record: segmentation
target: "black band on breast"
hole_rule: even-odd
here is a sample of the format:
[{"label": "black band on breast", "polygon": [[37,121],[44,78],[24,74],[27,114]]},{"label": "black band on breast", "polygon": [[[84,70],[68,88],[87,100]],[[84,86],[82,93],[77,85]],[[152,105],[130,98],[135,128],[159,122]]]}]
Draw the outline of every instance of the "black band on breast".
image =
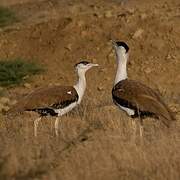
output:
[{"label": "black band on breast", "polygon": [[48,115],[52,116],[56,116],[59,114],[57,113],[52,109],[50,108],[36,108],[34,109],[27,109],[27,111],[34,111],[38,113],[42,116],[48,116]]},{"label": "black band on breast", "polygon": [[113,96],[113,100],[116,105],[120,105],[120,106],[134,110],[134,112],[135,114],[130,117],[135,118],[141,116],[139,117],[144,118],[148,116],[149,117],[155,117],[155,114],[151,112],[145,111],[141,111],[140,109],[138,110],[137,106],[131,105],[133,104],[125,100],[115,96]]}]

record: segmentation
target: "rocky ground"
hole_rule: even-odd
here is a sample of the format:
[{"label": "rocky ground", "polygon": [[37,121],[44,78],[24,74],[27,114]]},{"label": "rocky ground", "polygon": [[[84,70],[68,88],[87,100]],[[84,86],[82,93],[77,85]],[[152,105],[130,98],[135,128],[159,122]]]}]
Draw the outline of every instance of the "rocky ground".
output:
[{"label": "rocky ground", "polygon": [[[36,1],[32,0],[24,1],[20,0],[12,1],[0,1],[0,5],[9,6],[17,15],[19,21],[13,25],[0,30],[0,58],[11,58],[22,57],[26,59],[33,59],[46,68],[46,72],[32,78],[29,82],[14,88],[7,89],[6,94],[0,100],[0,110],[5,111],[21,97],[38,87],[56,84],[74,84],[76,80],[76,75],[72,66],[83,58],[101,65],[96,69],[92,69],[87,75],[88,87],[81,107],[70,115],[62,118],[63,134],[67,142],[55,138],[52,131],[53,124],[46,119],[42,124],[39,138],[35,140],[32,134],[33,130],[32,123],[35,115],[26,114],[22,119],[10,123],[2,122],[1,143],[5,142],[0,149],[4,157],[8,159],[2,169],[2,177],[10,178],[50,179],[145,179],[180,179],[180,154],[178,150],[180,145],[178,128],[179,124],[178,120],[172,134],[161,128],[161,124],[151,121],[145,123],[146,134],[143,146],[136,138],[136,143],[129,142],[131,135],[129,128],[132,122],[112,105],[111,96],[111,90],[116,68],[116,64],[114,54],[111,50],[112,46],[110,40],[115,39],[126,41],[130,48],[130,54],[128,68],[129,78],[138,80],[161,92],[166,103],[168,103],[171,109],[176,112],[180,110],[180,52],[180,4],[178,0],[145,1],[141,0],[88,1],[72,0],[42,0]],[[81,139],[85,137],[86,141],[82,143]],[[179,121],[179,113],[176,117]],[[119,132],[120,138],[116,138]]]}]

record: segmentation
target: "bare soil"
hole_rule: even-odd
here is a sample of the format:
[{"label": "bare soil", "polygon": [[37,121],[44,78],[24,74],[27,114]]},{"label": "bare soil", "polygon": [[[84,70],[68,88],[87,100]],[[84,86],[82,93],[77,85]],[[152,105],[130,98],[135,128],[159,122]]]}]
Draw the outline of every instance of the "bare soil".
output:
[{"label": "bare soil", "polygon": [[4,179],[100,179],[173,179],[180,179],[180,130],[180,117],[177,112],[177,121],[169,131],[160,123],[151,119],[145,120],[145,134],[143,140],[139,137],[137,131],[135,139],[132,132],[131,121],[124,113],[114,107],[111,98],[111,91],[116,69],[115,55],[111,51],[112,46],[110,40],[115,39],[126,41],[130,48],[130,54],[128,68],[129,78],[138,80],[161,92],[165,101],[173,111],[180,111],[180,13],[180,0],[161,0],[157,1],[129,0],[100,1],[96,0],[89,1],[71,0],[23,0],[3,0],[0,4],[11,8],[17,15],[19,21],[13,25],[0,30],[0,59],[21,57],[36,61],[46,68],[46,72],[31,78],[30,86],[25,85],[7,90],[7,96],[13,100],[18,99],[38,87],[56,84],[66,84],[73,85],[77,79],[73,68],[74,64],[83,59],[98,63],[101,67],[92,69],[87,74],[87,90],[81,106],[68,115],[62,117],[60,138],[55,138],[53,127],[54,120],[50,118],[44,119],[40,126],[38,139],[33,138],[33,126],[34,114],[26,114],[22,116],[12,117],[11,121],[2,120],[0,134],[1,141],[0,176]]}]

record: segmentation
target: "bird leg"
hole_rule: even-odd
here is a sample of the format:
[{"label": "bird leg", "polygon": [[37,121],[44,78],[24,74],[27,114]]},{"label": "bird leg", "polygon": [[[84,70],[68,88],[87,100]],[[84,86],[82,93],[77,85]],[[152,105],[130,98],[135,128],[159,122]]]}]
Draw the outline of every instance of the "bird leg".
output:
[{"label": "bird leg", "polygon": [[57,137],[59,135],[58,132],[59,120],[61,120],[57,117],[55,120],[55,133]]},{"label": "bird leg", "polygon": [[140,115],[139,106],[137,104],[137,110],[140,124],[140,128],[139,126],[140,130],[139,128],[140,134],[141,139],[143,136],[143,121]]},{"label": "bird leg", "polygon": [[143,121],[144,120],[140,119],[140,137],[143,137],[144,130],[143,125]]},{"label": "bird leg", "polygon": [[132,119],[132,123],[133,135],[133,139],[135,139],[136,133],[136,123],[134,119]]},{"label": "bird leg", "polygon": [[34,136],[37,137],[37,132],[38,124],[41,119],[41,117],[40,117],[36,119],[35,118],[34,125]]}]

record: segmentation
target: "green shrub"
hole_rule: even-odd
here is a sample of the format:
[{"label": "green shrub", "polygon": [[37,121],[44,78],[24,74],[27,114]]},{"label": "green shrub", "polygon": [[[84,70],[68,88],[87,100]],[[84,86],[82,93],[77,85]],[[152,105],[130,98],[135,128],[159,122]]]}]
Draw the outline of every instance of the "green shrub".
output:
[{"label": "green shrub", "polygon": [[14,13],[9,9],[4,7],[0,7],[0,28],[11,24],[15,22],[16,20],[17,22],[17,19]]},{"label": "green shrub", "polygon": [[17,59],[13,60],[7,60],[9,61],[1,60],[0,63],[0,86],[10,86],[17,85],[25,81],[29,76],[37,74],[43,71],[43,69],[38,65],[34,63],[25,61],[25,60],[20,59]]}]

